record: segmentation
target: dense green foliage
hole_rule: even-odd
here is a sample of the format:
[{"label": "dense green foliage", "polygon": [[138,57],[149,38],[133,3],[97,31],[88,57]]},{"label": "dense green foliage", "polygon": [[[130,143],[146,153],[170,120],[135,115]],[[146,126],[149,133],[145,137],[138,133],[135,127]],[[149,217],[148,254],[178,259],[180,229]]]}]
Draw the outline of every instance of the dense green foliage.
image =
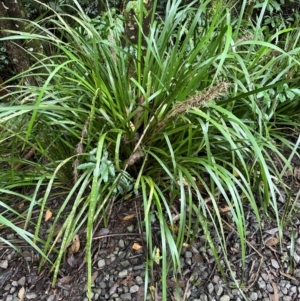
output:
[{"label": "dense green foliage", "polygon": [[[246,251],[244,205],[250,205],[259,222],[261,211],[275,218],[281,231],[283,222],[277,208],[277,193],[282,172],[272,162],[272,153],[282,158],[286,170],[291,165],[281,152],[285,147],[295,152],[300,142],[298,135],[292,140],[278,133],[279,129],[292,129],[297,126],[300,111],[298,79],[300,60],[299,28],[283,23],[279,31],[263,23],[268,1],[263,1],[256,21],[245,23],[244,16],[246,5],[244,0],[238,16],[231,14],[228,3],[203,1],[196,7],[189,5],[182,6],[180,1],[172,1],[167,4],[164,21],[153,18],[148,36],[144,36],[140,25],[137,44],[121,45],[126,20],[114,10],[106,11],[100,19],[88,17],[78,4],[73,14],[56,14],[56,18],[49,17],[31,23],[32,33],[14,33],[9,39],[41,40],[49,47],[51,55],[31,53],[34,58],[32,68],[11,78],[10,95],[10,103],[1,105],[0,112],[1,169],[0,174],[0,205],[2,209],[0,223],[13,229],[45,256],[52,251],[58,252],[53,266],[55,282],[62,258],[75,233],[82,227],[86,227],[86,254],[90,284],[91,280],[91,248],[94,223],[101,217],[105,224],[109,218],[109,210],[116,199],[124,201],[131,194],[140,198],[144,211],[143,226],[146,232],[146,243],[148,250],[146,281],[150,284],[156,247],[162,249],[162,296],[165,301],[167,271],[180,271],[179,254],[184,243],[192,244],[197,231],[203,231],[220,270],[224,271],[221,253],[230,271],[230,264],[226,260],[226,240],[220,204],[225,204],[230,210],[230,218],[226,220],[236,228],[241,240],[241,254],[244,262]],[[52,194],[58,192],[65,198],[54,218],[49,235],[45,238],[40,231],[40,225]],[[155,246],[152,240],[152,224],[155,220],[160,224],[161,246]],[[51,237],[62,215],[65,222],[54,242]],[[22,85],[28,76],[35,76],[40,86]],[[24,212],[18,212],[13,205],[14,198],[25,203]],[[24,155],[30,148],[35,150],[35,160],[30,160]],[[24,229],[19,228],[12,223],[17,219],[25,219]],[[41,211],[37,220],[30,220],[35,207]],[[35,223],[37,231],[33,234],[27,231],[31,223]],[[141,25],[144,15],[139,13],[136,18]],[[180,213],[176,222],[172,206]],[[58,251],[57,240],[63,238]],[[144,11],[141,0],[139,12]],[[49,28],[56,28],[55,35]]]}]

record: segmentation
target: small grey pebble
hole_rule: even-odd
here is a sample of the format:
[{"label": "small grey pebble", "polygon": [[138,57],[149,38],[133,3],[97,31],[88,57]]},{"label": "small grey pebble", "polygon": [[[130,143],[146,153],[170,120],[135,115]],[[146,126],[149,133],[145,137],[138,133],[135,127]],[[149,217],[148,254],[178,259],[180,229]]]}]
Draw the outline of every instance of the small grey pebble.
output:
[{"label": "small grey pebble", "polygon": [[290,292],[295,293],[297,292],[297,288],[294,286],[290,288]]},{"label": "small grey pebble", "polygon": [[134,279],[136,279],[136,283],[139,285],[142,285],[143,283],[143,278],[139,276],[138,276]]},{"label": "small grey pebble", "polygon": [[295,251],[294,255],[294,259],[297,264],[300,262],[300,257]]},{"label": "small grey pebble", "polygon": [[251,292],[249,298],[254,301],[258,300],[258,294],[255,292]]},{"label": "small grey pebble", "polygon": [[259,290],[257,293],[258,297],[258,299],[261,299],[262,298],[262,294]]},{"label": "small grey pebble", "polygon": [[37,296],[37,294],[32,292],[33,293],[27,293],[26,296],[27,299],[35,299]]},{"label": "small grey pebble", "polygon": [[120,239],[118,244],[121,249],[123,249],[125,246],[124,240],[122,239]]},{"label": "small grey pebble", "polygon": [[141,270],[145,268],[145,264],[139,264],[141,265],[137,265],[133,267],[133,270]]},{"label": "small grey pebble", "polygon": [[131,300],[132,298],[130,293],[124,293],[126,294],[122,294],[118,297],[122,298],[120,299],[124,301],[127,300]]},{"label": "small grey pebble", "polygon": [[11,294],[12,294],[16,291],[16,287],[11,287],[10,291],[8,292]]},{"label": "small grey pebble", "polygon": [[103,268],[106,264],[105,265],[105,260],[104,259],[100,259],[98,262],[98,266],[99,268]]},{"label": "small grey pebble", "polygon": [[223,290],[222,286],[217,284],[218,285],[215,285],[214,289],[216,294],[218,297],[221,296],[222,292],[223,294]]},{"label": "small grey pebble", "polygon": [[17,287],[18,286],[18,282],[16,281],[12,281],[11,285]]},{"label": "small grey pebble", "polygon": [[107,286],[105,282],[103,281],[102,280],[99,284],[99,285],[101,289],[105,289]]},{"label": "small grey pebble", "polygon": [[6,301],[12,301],[13,300],[13,296],[11,295],[7,295]]},{"label": "small grey pebble", "polygon": [[273,268],[278,269],[279,269],[279,265],[277,261],[275,259],[271,259],[271,264]]},{"label": "small grey pebble", "polygon": [[290,282],[294,285],[299,286],[300,282],[298,280],[294,279]]},{"label": "small grey pebble", "polygon": [[110,262],[113,262],[116,258],[117,257],[113,254],[109,254],[111,255],[106,257],[110,259]]},{"label": "small grey pebble", "polygon": [[185,260],[186,264],[190,266],[192,264],[192,260],[189,258]]},{"label": "small grey pebble", "polygon": [[21,277],[18,281],[18,285],[20,286],[24,286],[25,284],[26,279],[24,275],[23,277]]},{"label": "small grey pebble", "polygon": [[295,269],[293,273],[293,276],[297,278],[300,278],[300,269]]},{"label": "small grey pebble", "polygon": [[131,225],[127,227],[128,232],[133,232],[134,229],[134,225]]},{"label": "small grey pebble", "polygon": [[7,269],[8,267],[8,260],[1,260],[0,263],[0,268]]},{"label": "small grey pebble", "polygon": [[127,276],[128,274],[128,270],[124,269],[125,270],[120,271],[118,275],[119,278],[123,278]]},{"label": "small grey pebble", "polygon": [[259,283],[257,283],[260,289],[265,289],[266,285],[266,284],[262,279],[257,282]]},{"label": "small grey pebble", "polygon": [[130,262],[127,260],[123,261],[119,264],[124,268],[126,268],[130,266]]},{"label": "small grey pebble", "polygon": [[209,294],[211,294],[212,293],[214,289],[214,285],[211,283],[209,283],[207,287]]},{"label": "small grey pebble", "polygon": [[283,301],[292,301],[292,297],[290,296],[284,296],[283,299]]},{"label": "small grey pebble", "polygon": [[191,253],[193,252],[187,251],[185,253],[185,258],[192,258],[193,254]]},{"label": "small grey pebble", "polygon": [[230,299],[231,298],[227,295],[223,295],[220,299],[220,301],[229,301]]},{"label": "small grey pebble", "polygon": [[220,279],[220,277],[216,275],[215,274],[212,280],[213,283],[219,283]]},{"label": "small grey pebble", "polygon": [[131,288],[130,286],[130,293],[134,293],[138,291],[139,290],[139,286],[135,285],[134,284]]},{"label": "small grey pebble", "polygon": [[4,287],[5,292],[6,291],[10,290],[11,287],[9,283]]},{"label": "small grey pebble", "polygon": [[50,295],[47,299],[46,301],[54,301],[55,297],[54,295]]},{"label": "small grey pebble", "polygon": [[123,286],[123,291],[124,293],[128,293],[129,292],[129,288],[125,286],[124,288]]},{"label": "small grey pebble", "polygon": [[200,297],[200,299],[198,300],[203,301],[208,301],[208,296],[207,298],[206,294],[201,294]]}]

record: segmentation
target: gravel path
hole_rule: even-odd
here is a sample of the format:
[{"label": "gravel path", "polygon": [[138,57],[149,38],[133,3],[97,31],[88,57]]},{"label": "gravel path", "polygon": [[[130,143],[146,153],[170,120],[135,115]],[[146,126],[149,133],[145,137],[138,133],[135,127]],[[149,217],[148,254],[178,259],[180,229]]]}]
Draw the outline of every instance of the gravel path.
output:
[{"label": "gravel path", "polygon": [[[170,272],[170,276],[167,280],[168,288],[168,301],[240,301],[245,300],[256,301],[285,301],[300,300],[300,220],[297,215],[293,216],[292,222],[284,230],[281,249],[278,237],[278,230],[272,217],[268,218],[262,217],[262,228],[260,232],[254,213],[245,208],[247,236],[246,261],[243,267],[240,255],[240,242],[233,225],[225,225],[226,250],[232,270],[242,290],[236,289],[236,283],[232,282],[229,269],[224,268],[224,278],[216,268],[216,263],[206,243],[204,233],[200,229],[193,245],[184,247],[181,254],[182,274]],[[134,242],[143,247],[143,237],[139,234],[138,221],[134,218],[124,223],[113,219],[108,229],[100,229],[95,238],[93,246],[93,300],[102,300],[121,301],[125,300],[142,301],[146,293],[146,300],[160,301],[160,291],[159,283],[161,272],[160,264],[155,266],[152,285],[152,289],[144,292],[145,270],[145,262],[144,247],[137,251],[133,249]],[[83,263],[84,249],[71,257],[67,257],[62,266],[57,284],[52,288],[51,283],[51,272],[47,265],[38,273],[39,256],[29,247],[20,246],[21,254],[6,246],[0,245],[0,301],[39,300],[52,301],[64,300],[75,301],[87,301],[86,292],[86,271]],[[5,229],[0,231],[2,238],[18,241],[14,234]],[[281,214],[286,200],[281,196],[278,202],[279,210]],[[296,198],[299,193],[299,187],[295,187],[292,198]],[[230,211],[223,214],[224,221],[230,220]],[[122,209],[127,215],[130,210],[130,202],[126,202],[128,207]],[[224,259],[221,248],[218,249],[220,257]],[[299,202],[295,204],[299,211]],[[154,224],[154,228],[159,226]]]},{"label": "gravel path", "polygon": [[[285,301],[300,300],[300,242],[299,231],[294,229],[296,243],[293,259],[290,255],[290,234],[293,229],[287,229],[284,236],[283,249],[279,252],[279,244],[276,238],[276,228],[270,223],[265,223],[264,233],[268,236],[264,245],[259,240],[259,231],[252,231],[258,226],[252,220],[253,216],[249,214],[248,221],[250,246],[248,246],[245,266],[243,269],[237,250],[238,246],[238,238],[234,232],[228,234],[228,253],[231,265],[241,283],[244,298],[238,289],[234,288],[234,282],[225,283],[217,269],[211,253],[204,244],[204,237],[199,236],[194,245],[183,250],[181,258],[184,276],[179,275],[176,280],[171,277],[167,280],[168,286],[169,300],[212,301],[247,300],[278,301]],[[62,300],[83,301],[87,300],[85,290],[86,279],[84,269],[75,273],[63,268],[61,276],[56,286],[52,289],[50,274],[46,268],[41,275],[38,275],[34,260],[34,253],[23,251],[24,258],[10,249],[1,248],[0,273],[0,301],[15,301],[20,300],[24,290],[24,300],[44,300],[49,301]],[[94,262],[94,269],[93,300],[112,300],[116,301],[127,300],[143,300],[144,295],[145,261],[143,250],[136,251],[132,250],[132,244],[138,240],[133,236],[123,235],[102,241]],[[133,233],[136,229],[130,224],[128,234]],[[159,300],[160,291],[158,287],[156,300]],[[150,291],[146,300],[152,300]],[[156,266],[159,275],[160,266]],[[176,282],[179,287],[176,292]]]}]

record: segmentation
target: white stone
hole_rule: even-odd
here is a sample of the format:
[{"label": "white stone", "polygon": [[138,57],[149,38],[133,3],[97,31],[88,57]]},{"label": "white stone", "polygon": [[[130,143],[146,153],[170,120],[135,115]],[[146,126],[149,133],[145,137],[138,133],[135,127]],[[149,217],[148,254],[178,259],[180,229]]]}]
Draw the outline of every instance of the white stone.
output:
[{"label": "white stone", "polygon": [[124,240],[122,239],[120,239],[118,244],[121,249],[123,249],[125,246]]},{"label": "white stone", "polygon": [[105,260],[104,259],[100,259],[98,262],[98,266],[99,268],[103,268],[105,265]]},{"label": "white stone", "polygon": [[220,301],[229,301],[230,299],[231,298],[227,295],[223,295],[220,299]]},{"label": "white stone", "polygon": [[143,278],[139,276],[138,276],[134,279],[136,279],[136,283],[139,285],[142,285],[143,283]]},{"label": "white stone", "polygon": [[273,268],[278,269],[279,269],[279,265],[277,261],[275,259],[271,259],[271,263]]},{"label": "white stone", "polygon": [[123,278],[127,276],[128,274],[128,270],[126,269],[121,271],[120,271],[118,275],[119,278]]},{"label": "white stone", "polygon": [[26,296],[27,299],[35,299],[37,296],[37,294],[35,293],[27,293]]},{"label": "white stone", "polygon": [[8,267],[8,260],[1,260],[0,263],[0,268],[7,269]]},{"label": "white stone", "polygon": [[218,297],[221,296],[222,292],[223,294],[223,290],[222,286],[217,284],[216,286],[215,284],[215,289],[214,287],[215,292]]},{"label": "white stone", "polygon": [[139,286],[135,285],[134,284],[131,288],[130,286],[130,293],[134,293],[138,291],[139,290]]}]

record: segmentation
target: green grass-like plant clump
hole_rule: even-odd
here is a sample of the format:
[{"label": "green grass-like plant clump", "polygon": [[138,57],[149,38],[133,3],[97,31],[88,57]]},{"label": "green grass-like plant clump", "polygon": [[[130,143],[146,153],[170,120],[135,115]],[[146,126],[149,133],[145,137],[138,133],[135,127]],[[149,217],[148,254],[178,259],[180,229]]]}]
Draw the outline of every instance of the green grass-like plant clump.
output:
[{"label": "green grass-like plant clump", "polygon": [[[211,5],[210,1],[200,1],[196,8],[191,5],[181,6],[181,1],[169,1],[164,19],[152,17],[148,35],[143,35],[143,13],[136,16],[139,31],[137,44],[124,43],[124,19],[109,10],[98,24],[83,13],[75,0],[74,14],[57,14],[53,17],[29,23],[32,33],[12,32],[7,39],[40,40],[52,49],[51,54],[29,53],[33,61],[31,69],[17,75],[9,83],[11,103],[0,106],[0,139],[1,143],[0,200],[1,209],[0,224],[12,228],[42,254],[41,266],[51,252],[58,254],[52,263],[55,283],[63,257],[74,236],[82,227],[86,228],[86,259],[88,270],[88,294],[91,294],[92,271],[91,252],[93,227],[101,217],[104,224],[108,224],[110,208],[115,200],[125,201],[130,194],[140,197],[143,207],[143,225],[146,235],[147,257],[146,286],[150,284],[156,247],[161,249],[162,278],[161,282],[163,300],[167,300],[167,275],[169,271],[180,272],[180,254],[184,243],[191,244],[199,231],[203,232],[219,269],[225,277],[223,259],[228,268],[225,228],[220,203],[230,208],[230,222],[240,237],[240,250],[243,264],[246,256],[245,205],[250,206],[259,222],[262,211],[275,217],[281,232],[281,221],[277,205],[278,180],[282,171],[272,164],[271,153],[281,158],[288,169],[291,163],[282,154],[283,146],[295,151],[299,141],[294,144],[287,138],[278,134],[278,128],[294,128],[300,111],[299,92],[296,81],[299,68],[299,29],[289,28],[266,35],[262,24],[265,5],[255,23],[243,23],[244,4],[239,17],[232,17],[228,6],[220,1]],[[55,214],[49,235],[43,241],[40,229],[50,199],[57,193],[64,197],[59,209]],[[154,219],[160,226],[161,246],[156,246],[152,240],[152,225]],[[14,199],[25,203],[25,210],[21,215],[13,206]],[[53,233],[61,217],[65,219],[60,231],[53,242]],[[35,76],[39,86],[26,85],[27,76]],[[179,209],[176,231],[172,205]],[[24,230],[15,226],[14,221],[21,219],[25,222]],[[28,150],[34,150],[34,161],[25,157]],[[36,207],[40,212],[37,220],[30,220]],[[36,230],[34,234],[27,231],[33,223]],[[48,27],[60,33],[58,38]],[[98,31],[106,25],[109,30]],[[4,243],[13,244],[0,238]]]}]

